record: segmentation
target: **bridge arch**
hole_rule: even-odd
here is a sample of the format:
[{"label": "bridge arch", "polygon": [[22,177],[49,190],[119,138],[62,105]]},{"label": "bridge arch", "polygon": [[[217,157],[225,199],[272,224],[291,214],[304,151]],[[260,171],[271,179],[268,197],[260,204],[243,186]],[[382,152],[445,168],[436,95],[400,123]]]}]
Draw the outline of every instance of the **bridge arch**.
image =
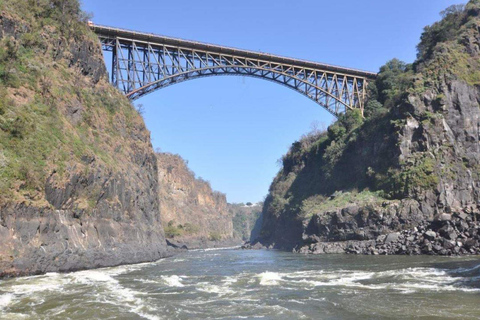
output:
[{"label": "bridge arch", "polygon": [[[290,76],[287,81],[280,80],[276,75],[282,76],[282,73],[272,71],[272,76],[268,76],[256,73],[261,71],[268,72],[268,70],[262,69],[258,69],[252,73],[229,71],[220,70],[225,67],[214,67],[214,68],[202,70],[191,70],[187,72],[179,73],[172,75],[145,85],[134,90],[126,94],[127,97],[132,97],[131,100],[135,100],[145,95],[166,87],[179,83],[195,79],[214,76],[247,76],[269,81],[282,85],[295,91],[305,96],[325,108],[327,111],[336,116],[340,113],[346,112],[346,107],[343,101],[327,92],[322,88],[315,88],[325,96],[325,102],[317,100],[315,96],[309,94],[303,90],[299,90],[297,85],[292,83],[294,79],[303,84],[309,86],[308,82],[302,79],[296,79]],[[218,70],[221,72],[210,72],[213,70]],[[203,71],[210,71],[207,73],[200,73]],[[330,99],[334,99],[329,103]],[[332,105],[337,105],[333,107]]]},{"label": "bridge arch", "polygon": [[112,52],[112,63],[111,82],[130,99],[134,100],[149,93],[173,84],[202,77],[221,75],[235,75],[255,77],[281,84],[306,96],[336,116],[350,109],[363,109],[368,81],[373,79],[377,76],[373,73],[273,55],[160,36],[101,26],[91,25],[92,29],[96,32],[100,39],[104,50]]}]

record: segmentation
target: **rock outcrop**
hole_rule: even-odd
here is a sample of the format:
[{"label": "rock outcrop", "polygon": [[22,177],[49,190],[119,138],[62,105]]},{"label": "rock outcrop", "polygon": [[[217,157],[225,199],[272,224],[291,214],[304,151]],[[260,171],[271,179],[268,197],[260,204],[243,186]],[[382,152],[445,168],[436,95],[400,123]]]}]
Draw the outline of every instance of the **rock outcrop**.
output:
[{"label": "rock outcrop", "polygon": [[126,98],[109,84],[99,42],[83,19],[77,0],[32,2],[7,0],[0,3],[0,96],[0,276],[22,275],[58,271],[66,271],[156,260],[166,255],[166,245],[159,212],[157,162],[144,122]]},{"label": "rock outcrop", "polygon": [[480,182],[480,96],[478,76],[480,68],[480,2],[475,0],[460,11],[458,6],[445,12],[443,20],[425,29],[419,49],[419,58],[413,65],[403,66],[394,60],[382,68],[374,88],[371,88],[369,105],[386,111],[365,110],[369,112],[364,120],[351,113],[341,118],[324,133],[315,133],[295,143],[283,160],[283,168],[273,182],[263,211],[264,219],[261,232],[257,240],[267,246],[302,252],[317,253],[340,252],[378,254],[479,254]]},{"label": "rock outcrop", "polygon": [[170,243],[180,247],[184,245],[190,249],[236,244],[240,244],[240,240],[233,237],[233,229],[232,216],[228,209],[225,194],[213,191],[209,183],[200,178],[195,178],[195,174],[187,167],[187,163],[178,155],[167,153],[157,153],[159,189],[158,190],[162,223],[165,229],[165,233]]}]

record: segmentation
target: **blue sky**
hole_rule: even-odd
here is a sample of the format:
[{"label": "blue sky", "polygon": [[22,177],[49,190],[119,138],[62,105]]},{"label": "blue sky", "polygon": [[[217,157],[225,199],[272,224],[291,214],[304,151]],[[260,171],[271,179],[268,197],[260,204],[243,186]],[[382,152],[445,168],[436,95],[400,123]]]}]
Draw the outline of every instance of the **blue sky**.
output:
[{"label": "blue sky", "polygon": [[[221,1],[217,0],[192,1],[116,0],[83,0],[83,10],[93,13],[94,23],[259,51],[377,72],[380,66],[395,57],[410,63],[415,59],[417,45],[423,27],[438,20],[441,11],[450,5],[467,2],[456,0],[405,0],[399,1],[377,0],[344,0],[340,1],[306,0]],[[267,81],[246,77],[219,76],[192,80],[159,90],[136,101],[145,107],[144,119],[151,134],[153,146],[167,152],[177,153],[189,161],[189,167],[199,176],[210,181],[214,189],[226,193],[229,202],[255,202],[263,199],[273,178],[280,168],[277,161],[294,141],[311,129],[313,123],[326,126],[334,120],[329,113],[310,100],[294,91]]]}]

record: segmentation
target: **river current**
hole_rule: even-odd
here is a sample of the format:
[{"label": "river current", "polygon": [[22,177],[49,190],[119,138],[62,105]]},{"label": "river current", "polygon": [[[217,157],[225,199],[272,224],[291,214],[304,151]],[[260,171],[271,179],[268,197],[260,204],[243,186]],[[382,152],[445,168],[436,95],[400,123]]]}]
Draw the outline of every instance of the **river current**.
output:
[{"label": "river current", "polygon": [[330,255],[311,256],[266,250],[207,250],[182,253],[156,262],[76,272],[64,274],[52,273],[44,275],[0,280],[0,319],[204,319],[461,319],[480,319],[480,261],[479,257],[379,256]]}]

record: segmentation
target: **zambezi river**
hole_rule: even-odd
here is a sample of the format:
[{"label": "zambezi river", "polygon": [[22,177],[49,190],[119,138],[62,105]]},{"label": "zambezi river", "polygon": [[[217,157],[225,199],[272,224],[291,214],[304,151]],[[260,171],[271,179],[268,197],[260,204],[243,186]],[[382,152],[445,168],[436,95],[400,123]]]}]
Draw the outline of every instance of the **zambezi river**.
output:
[{"label": "zambezi river", "polygon": [[480,257],[381,256],[329,255],[314,256],[263,250],[242,250],[229,248],[185,252],[156,262],[68,273],[51,273],[44,275],[0,280],[0,319],[245,319],[480,319]]}]

